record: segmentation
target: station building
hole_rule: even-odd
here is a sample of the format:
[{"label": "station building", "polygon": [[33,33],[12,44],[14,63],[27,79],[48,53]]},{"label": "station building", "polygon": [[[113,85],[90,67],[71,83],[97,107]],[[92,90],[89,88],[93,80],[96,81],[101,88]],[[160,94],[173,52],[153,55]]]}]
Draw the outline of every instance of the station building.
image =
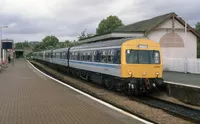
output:
[{"label": "station building", "polygon": [[125,38],[136,37],[145,37],[160,43],[162,49],[163,57],[170,58],[197,58],[197,38],[200,37],[200,33],[199,35],[194,29],[175,13],[170,13],[162,15],[156,17],[131,24],[124,26],[120,27],[112,32],[107,34],[97,36],[99,35],[84,39],[80,41],[82,43],[99,41],[111,39]]}]

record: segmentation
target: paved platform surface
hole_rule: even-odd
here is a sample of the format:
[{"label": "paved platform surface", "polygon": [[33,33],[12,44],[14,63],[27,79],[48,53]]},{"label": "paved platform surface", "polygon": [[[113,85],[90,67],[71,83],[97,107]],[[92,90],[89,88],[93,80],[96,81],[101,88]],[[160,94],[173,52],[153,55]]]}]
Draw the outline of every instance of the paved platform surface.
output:
[{"label": "paved platform surface", "polygon": [[109,108],[88,98],[56,82],[41,74],[37,71],[29,64],[23,60],[17,60],[14,67],[10,64],[7,69],[4,69],[0,75],[0,124],[137,124],[141,123],[141,122]]},{"label": "paved platform surface", "polygon": [[183,84],[192,85],[199,86],[200,88],[200,74],[188,74],[176,72],[163,72],[163,77],[165,81],[169,81],[178,83]]}]

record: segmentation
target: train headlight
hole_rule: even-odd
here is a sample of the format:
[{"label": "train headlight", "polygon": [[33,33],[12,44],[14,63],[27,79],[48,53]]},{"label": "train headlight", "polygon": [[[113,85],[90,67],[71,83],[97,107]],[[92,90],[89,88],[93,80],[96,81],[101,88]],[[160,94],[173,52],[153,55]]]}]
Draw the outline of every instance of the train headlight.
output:
[{"label": "train headlight", "polygon": [[132,75],[132,72],[130,71],[127,73],[130,75]]},{"label": "train headlight", "polygon": [[143,76],[147,75],[146,74],[146,72],[143,72]]},{"label": "train headlight", "polygon": [[156,75],[159,75],[159,72],[156,72]]}]

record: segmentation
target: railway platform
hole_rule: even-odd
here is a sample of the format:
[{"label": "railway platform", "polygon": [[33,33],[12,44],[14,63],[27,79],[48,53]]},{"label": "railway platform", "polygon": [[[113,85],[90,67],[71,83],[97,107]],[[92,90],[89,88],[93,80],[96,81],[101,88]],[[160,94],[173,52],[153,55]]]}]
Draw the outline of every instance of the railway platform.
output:
[{"label": "railway platform", "polygon": [[95,101],[59,83],[47,77],[36,70],[29,63],[24,60],[16,60],[14,67],[12,64],[8,64],[8,68],[4,69],[0,74],[0,123],[3,124],[51,124],[134,124],[145,123],[138,119],[128,116],[122,112],[117,111]]},{"label": "railway platform", "polygon": [[174,84],[172,83],[179,85],[188,86],[186,87],[191,87],[200,88],[200,74],[192,74],[176,72],[169,72],[165,71],[164,73],[163,71],[163,76],[165,83],[170,83]]}]

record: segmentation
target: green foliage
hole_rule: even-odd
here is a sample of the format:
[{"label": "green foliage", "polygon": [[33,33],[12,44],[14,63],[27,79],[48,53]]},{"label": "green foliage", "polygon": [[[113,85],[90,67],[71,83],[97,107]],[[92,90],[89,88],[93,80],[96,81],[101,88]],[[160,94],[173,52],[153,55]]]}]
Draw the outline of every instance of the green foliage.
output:
[{"label": "green foliage", "polygon": [[200,58],[200,39],[198,39],[197,48],[197,58]]},{"label": "green foliage", "polygon": [[51,46],[55,48],[59,42],[58,38],[54,36],[46,36],[42,41],[43,44],[42,45],[44,48],[45,49],[49,47],[50,46]]},{"label": "green foliage", "polygon": [[99,24],[97,30],[96,28],[96,33],[99,35],[111,32],[115,30],[117,28],[121,26],[123,26],[123,24],[121,20],[116,16],[112,16],[112,15],[108,17],[107,18],[102,20]]},{"label": "green foliage", "polygon": [[35,48],[34,46],[33,51],[38,51],[50,49],[59,48],[59,41],[57,37],[50,35],[52,36],[47,36],[41,41],[43,42],[38,43],[40,44],[35,45]]},{"label": "green foliage", "polygon": [[76,41],[71,41],[67,40],[63,42],[59,42],[58,38],[57,38],[54,36],[46,36],[39,44],[35,45],[35,47],[33,49],[34,53],[36,51],[49,50],[56,49],[60,48],[71,47],[78,44],[78,42]]},{"label": "green foliage", "polygon": [[26,59],[31,59],[31,56],[33,56],[33,52],[31,52],[26,55]]},{"label": "green foliage", "polygon": [[60,48],[71,47],[75,45],[72,41],[67,40],[63,42],[59,42],[59,45],[58,43],[57,48]]},{"label": "green foliage", "polygon": [[86,30],[84,30],[84,32],[83,30],[79,36],[78,35],[78,40],[81,40],[85,38],[92,37],[94,35],[92,34],[86,34]]},{"label": "green foliage", "polygon": [[[197,47],[197,57],[200,58],[200,38],[198,38]],[[196,27],[195,25],[195,29],[199,34],[200,32],[200,22],[197,22]]]},{"label": "green foliage", "polygon": [[25,42],[19,42],[15,43],[15,49],[23,49],[31,46],[29,45],[28,41],[23,41]]},{"label": "green foliage", "polygon": [[197,22],[196,26],[195,24],[195,29],[199,34],[200,32],[200,22]]}]

